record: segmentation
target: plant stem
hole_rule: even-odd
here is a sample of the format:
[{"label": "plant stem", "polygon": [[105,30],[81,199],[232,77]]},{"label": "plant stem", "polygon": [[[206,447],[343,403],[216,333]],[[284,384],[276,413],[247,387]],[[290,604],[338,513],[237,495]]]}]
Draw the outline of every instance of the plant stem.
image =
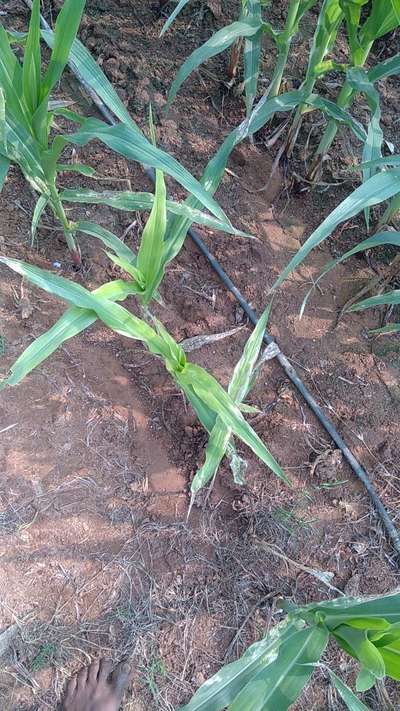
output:
[{"label": "plant stem", "polygon": [[[313,166],[311,170],[314,175],[318,167],[323,161],[324,157],[328,151],[336,135],[338,128],[338,123],[332,118],[328,123],[317,149]],[[336,103],[340,108],[347,109],[351,104],[355,94],[355,91],[346,80],[340,92]],[[359,62],[356,66],[362,67],[365,63],[373,43],[369,42],[363,49],[359,57]]]},{"label": "plant stem", "polygon": [[75,236],[76,232],[72,223],[68,219],[65,213],[64,208],[56,187],[55,186],[50,186],[50,204],[55,215],[58,218],[62,225],[68,248],[71,254],[72,260],[75,266],[81,266],[81,255],[79,246],[76,241]]},{"label": "plant stem", "polygon": [[277,41],[278,51],[278,56],[272,79],[268,91],[268,95],[272,98],[279,94],[284,72],[287,62],[292,39],[296,31],[298,17],[298,13],[300,4],[300,0],[291,0],[289,6],[284,29]]},{"label": "plant stem", "polygon": [[[321,64],[336,38],[339,26],[343,18],[343,13],[339,7],[333,8],[335,12],[332,12],[332,4],[331,0],[324,0],[320,13],[314,35],[305,79],[301,87],[307,97],[312,93],[317,79],[317,75],[316,68]],[[289,134],[287,142],[287,155],[290,155],[296,142],[301,125],[304,112],[307,110],[307,104],[302,104],[297,109]]]}]

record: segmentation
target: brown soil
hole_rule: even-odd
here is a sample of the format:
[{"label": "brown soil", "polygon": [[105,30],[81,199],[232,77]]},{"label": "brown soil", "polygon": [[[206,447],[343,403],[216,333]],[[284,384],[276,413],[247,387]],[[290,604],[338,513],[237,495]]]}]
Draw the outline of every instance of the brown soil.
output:
[{"label": "brown soil", "polygon": [[[249,400],[265,412],[252,423],[292,479],[293,488],[287,488],[240,446],[249,461],[246,488],[235,487],[225,463],[209,496],[200,495],[188,522],[188,487],[203,454],[207,437],[160,363],[137,344],[98,326],[70,341],[19,386],[1,393],[0,450],[3,475],[0,492],[0,651],[4,670],[0,677],[1,709],[12,711],[55,709],[67,677],[94,656],[131,657],[135,674],[122,709],[174,709],[225,661],[236,657],[271,624],[280,619],[273,602],[282,595],[302,603],[332,595],[322,583],[276,555],[276,551],[310,568],[332,572],[332,585],[349,594],[383,593],[398,585],[398,566],[365,492],[275,361],[268,362]],[[365,467],[394,519],[400,502],[399,387],[398,338],[370,342],[365,332],[381,323],[378,311],[344,317],[335,328],[337,310],[372,275],[368,266],[357,259],[339,267],[327,278],[300,321],[298,313],[302,297],[331,255],[326,248],[317,251],[285,284],[275,299],[270,330]],[[143,128],[150,100],[157,111],[160,143],[198,176],[225,134],[243,117],[242,101],[204,73],[187,81],[166,119],[162,113],[166,90],[182,58],[234,14],[235,3],[193,3],[162,42],[157,37],[164,21],[149,2],[89,0],[82,36]],[[280,173],[264,192],[273,161],[260,136],[252,147],[248,142],[235,150],[217,197],[235,224],[258,237],[253,241],[202,232],[207,243],[253,307],[261,311],[274,278],[309,233],[348,190],[348,185],[325,192],[288,191],[290,172]],[[190,358],[208,368],[225,386],[249,333],[243,314],[190,240],[169,270],[161,291],[166,305],[156,312],[177,340],[246,325],[236,336],[193,352]],[[1,251],[51,269],[57,259],[61,264],[59,272],[93,288],[115,273],[96,244],[81,243],[88,271],[74,275],[64,246],[53,231],[39,230],[39,247],[31,250],[29,230],[34,198],[14,167],[0,197]],[[2,374],[27,345],[54,322],[64,307],[2,268]],[[115,189],[113,178],[130,179],[133,190],[150,189],[140,169],[113,156],[98,145],[90,145],[81,155],[107,179],[100,185]],[[131,236],[137,240],[141,216],[85,207],[80,211],[121,235],[135,218]],[[319,672],[297,707],[323,711],[333,695],[326,680]],[[26,15],[5,2],[7,24],[20,27]],[[61,93],[82,101],[76,83],[69,77]],[[222,77],[225,59],[217,57],[207,68]],[[347,658],[340,668],[344,677],[352,680],[355,667]],[[372,694],[367,699],[372,709],[382,708],[381,698]],[[399,691],[390,689],[392,701],[400,704]],[[180,187],[170,185],[173,196],[182,197]],[[332,664],[338,664],[341,656],[332,648]]]}]

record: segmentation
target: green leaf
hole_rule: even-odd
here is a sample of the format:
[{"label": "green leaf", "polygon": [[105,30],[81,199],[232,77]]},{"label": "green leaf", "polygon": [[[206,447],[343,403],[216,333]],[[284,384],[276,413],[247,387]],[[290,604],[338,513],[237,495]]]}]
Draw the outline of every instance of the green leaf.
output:
[{"label": "green leaf", "polygon": [[224,424],[220,417],[217,417],[216,422],[210,434],[205,453],[205,460],[203,465],[197,472],[191,483],[191,493],[195,494],[209,482],[216,473],[221,462],[226,453],[232,434],[231,429]]},{"label": "green leaf", "polygon": [[23,95],[26,106],[32,116],[40,103],[41,79],[41,62],[40,39],[40,0],[33,0],[28,36],[25,46],[22,74]]},{"label": "green leaf", "polygon": [[296,608],[296,614],[310,623],[315,620],[315,615],[323,619],[324,623],[331,631],[340,625],[347,624],[348,620],[353,620],[367,618],[383,618],[391,624],[396,624],[400,622],[400,592],[390,594],[365,598],[341,597],[328,602],[312,603],[308,605]]},{"label": "green leaf", "polygon": [[[362,162],[365,163],[377,160],[381,157],[381,149],[383,141],[383,132],[380,125],[381,116],[380,101],[379,94],[373,85],[369,80],[365,71],[360,68],[351,68],[347,74],[347,78],[349,85],[357,91],[364,93],[367,98],[370,110],[372,115],[369,123],[367,139],[364,144],[362,158]],[[363,168],[363,182],[367,180],[376,172],[376,168]],[[368,206],[364,211],[367,228],[369,230],[369,218],[370,210]]]},{"label": "green leaf", "polygon": [[271,630],[262,640],[251,645],[239,660],[225,666],[201,686],[188,704],[183,707],[178,711],[220,711],[229,705],[252,678],[264,667],[268,666],[276,660],[280,645],[287,640],[291,640],[298,631],[298,624],[286,620]]},{"label": "green leaf", "polygon": [[191,0],[179,0],[178,4],[174,10],[168,18],[163,27],[160,34],[160,37],[163,36],[166,31],[167,31],[178,15],[188,3]]},{"label": "green leaf", "polygon": [[[52,113],[56,116],[61,116],[74,123],[77,123],[78,125],[82,125],[86,119],[86,117],[68,108],[56,106],[57,107],[51,108]],[[53,102],[49,101],[49,108]]]},{"label": "green leaf", "polygon": [[86,0],[65,0],[57,18],[54,30],[52,34],[52,51],[50,61],[42,83],[41,98],[43,101],[48,96],[60,78],[68,61],[72,45],[76,37],[85,5]]},{"label": "green leaf", "polygon": [[227,427],[231,428],[233,433],[249,446],[256,455],[280,478],[287,484],[291,483],[279,465],[258,436],[246,421],[239,409],[229,395],[213,377],[197,365],[189,363],[184,372],[175,377],[182,386],[190,385],[201,400],[218,415]]},{"label": "green leaf", "polygon": [[129,246],[108,230],[94,223],[86,221],[80,221],[75,224],[75,230],[94,237],[98,239],[108,248],[113,250],[117,256],[133,264],[136,264],[136,256]]},{"label": "green leaf", "polygon": [[310,94],[307,98],[305,103],[322,111],[331,118],[335,119],[336,121],[348,126],[360,141],[365,142],[367,138],[367,134],[361,123],[352,117],[350,113],[336,104],[336,103],[315,94]]},{"label": "green leaf", "polygon": [[317,25],[314,33],[309,55],[308,65],[304,85],[310,84],[312,88],[313,81],[318,72],[318,67],[335,41],[338,29],[344,17],[343,12],[340,6],[339,0],[324,0],[320,11],[318,15]]},{"label": "green leaf", "polygon": [[383,61],[368,71],[368,79],[372,82],[394,75],[400,74],[400,53]]},{"label": "green leaf", "polygon": [[166,228],[167,219],[166,202],[166,190],[163,172],[157,169],[156,174],[155,199],[153,207],[142,234],[140,246],[137,259],[137,265],[145,280],[145,290],[142,296],[142,301],[146,306],[152,298],[155,290],[158,286],[164,273],[163,266],[164,239]]},{"label": "green leaf", "polygon": [[[228,388],[228,394],[238,406],[241,412],[246,411],[243,407],[242,402],[246,397],[253,383],[254,368],[259,354],[269,316],[271,305],[269,305],[258,321],[246,344],[241,357],[236,366]],[[205,461],[203,465],[197,472],[191,484],[191,492],[195,494],[210,481],[215,474],[227,450],[232,434],[231,430],[219,416],[210,434],[205,454]],[[241,471],[243,467],[243,462],[234,451],[231,458],[231,467],[238,484],[243,478]],[[249,411],[255,411],[251,407]]]},{"label": "green leaf", "polygon": [[323,271],[315,281],[313,285],[304,298],[300,311],[300,317],[303,315],[308,299],[320,281],[325,275],[339,264],[355,254],[375,247],[389,244],[400,247],[400,232],[392,231],[383,231],[385,232],[380,232],[371,237],[364,240],[338,258],[333,260],[326,265]]},{"label": "green leaf", "polygon": [[400,332],[400,324],[398,323],[389,323],[384,327],[376,329],[372,329],[367,332],[371,335],[382,335],[398,333]]},{"label": "green leaf", "polygon": [[381,679],[385,676],[385,665],[381,653],[368,638],[366,629],[356,629],[347,625],[341,625],[332,632],[339,644],[349,653],[357,659],[366,670],[376,678]]},{"label": "green leaf", "polygon": [[7,106],[7,112],[13,114],[14,119],[23,124],[24,130],[29,130],[30,126],[27,111],[22,101],[22,67],[10,47],[9,40],[6,31],[0,23],[0,85],[4,93]]},{"label": "green leaf", "polygon": [[215,412],[204,403],[198,396],[191,385],[186,385],[184,391],[186,396],[196,413],[199,420],[206,431],[211,432],[215,424],[217,418]]},{"label": "green leaf", "polygon": [[167,357],[173,364],[173,370],[171,370],[170,364],[166,363],[167,369],[175,375],[183,370],[187,363],[186,354],[182,348],[172,337],[158,319],[154,318],[154,322],[157,332],[160,336],[166,347],[164,352],[168,353]]},{"label": "green leaf", "polygon": [[[207,165],[201,180],[204,187],[210,194],[214,194],[223,176],[231,152],[240,142],[260,129],[275,113],[289,111],[303,101],[305,93],[294,91],[269,99],[266,95],[258,102],[249,118],[245,120],[227,136],[220,148]],[[167,260],[170,261],[176,257],[183,245],[187,231],[190,227],[192,220],[176,216],[168,225],[166,242],[168,249]],[[197,208],[200,203],[191,195],[184,203],[189,206]]]},{"label": "green leaf", "polygon": [[83,175],[87,177],[93,177],[97,171],[92,167],[84,164],[78,163],[64,164],[56,163],[56,172],[75,172]]},{"label": "green leaf", "polygon": [[8,113],[6,122],[7,140],[6,150],[4,151],[7,158],[18,165],[26,178],[35,190],[41,193],[46,193],[48,190],[45,176],[42,165],[42,159],[37,141],[33,137],[30,131],[25,128],[23,121],[14,118],[12,114]]},{"label": "green leaf", "polygon": [[229,222],[223,211],[197,180],[174,158],[153,145],[142,135],[127,125],[121,124],[110,126],[96,119],[88,119],[77,132],[64,137],[64,141],[83,146],[93,139],[99,140],[107,145],[116,152],[127,158],[161,170],[170,175],[193,195],[216,216],[225,222]]},{"label": "green leaf", "polygon": [[131,261],[108,252],[105,252],[110,259],[112,261],[132,277],[137,284],[138,288],[135,292],[136,294],[140,294],[144,291],[145,283],[144,277],[138,269],[133,265]]},{"label": "green leaf", "polygon": [[238,39],[242,37],[249,38],[261,30],[261,21],[248,19],[248,21],[235,22],[223,28],[217,32],[206,42],[189,56],[180,68],[171,86],[169,93],[167,107],[171,104],[180,87],[192,72],[203,63],[212,57],[224,51]]},{"label": "green leaf", "polygon": [[369,707],[368,707],[362,702],[358,698],[348,686],[332,671],[328,669],[329,676],[332,684],[336,689],[344,702],[349,711],[370,711]]},{"label": "green leaf", "polygon": [[[123,191],[105,191],[97,192],[83,188],[73,190],[69,189],[61,191],[60,195],[62,200],[68,202],[96,204],[107,205],[118,210],[131,211],[151,211],[154,203],[154,196],[152,193]],[[249,234],[241,231],[234,228],[229,221],[225,222],[211,216],[185,203],[179,203],[168,199],[166,202],[167,211],[172,214],[184,217],[192,222],[206,226],[214,230],[226,232],[239,236],[251,238]]]},{"label": "green leaf", "polygon": [[389,622],[383,618],[375,617],[358,617],[354,619],[350,619],[346,621],[346,625],[356,629],[360,629],[369,631],[372,630],[383,631],[387,631],[391,626]]},{"label": "green leaf", "polygon": [[[75,70],[82,79],[85,84],[99,96],[109,110],[122,122],[127,124],[140,135],[141,133],[140,129],[131,117],[125,106],[111,84],[90,53],[78,39],[75,39],[70,50],[69,61],[70,66]],[[54,47],[54,33],[50,31],[42,30],[42,36],[49,47]]]},{"label": "green leaf", "polygon": [[170,367],[168,360],[170,354],[166,347],[165,338],[159,336],[153,328],[144,321],[135,316],[122,306],[100,298],[87,290],[81,285],[47,271],[14,259],[0,256],[0,261],[18,273],[25,277],[35,285],[56,296],[78,307],[94,311],[99,319],[105,323],[113,331],[129,338],[142,341],[151,353],[161,356],[165,361],[166,368]]},{"label": "green leaf", "polygon": [[338,225],[354,216],[367,207],[383,202],[400,191],[400,170],[394,170],[389,172],[382,172],[373,176],[355,190],[331,212],[328,216],[306,241],[297,253],[290,261],[273,285],[273,289],[280,285],[294,269],[300,265],[311,251],[322,242],[335,230]]},{"label": "green leaf", "polygon": [[382,0],[373,0],[372,8],[366,21],[360,31],[360,44],[364,45],[373,41],[397,28],[400,24],[400,0],[385,0],[383,3]]},{"label": "green leaf", "polygon": [[[260,30],[254,35],[245,39],[244,54],[244,80],[246,103],[247,117],[251,112],[257,92],[258,79],[260,66],[261,54],[262,30]],[[258,23],[261,29],[261,6],[260,0],[248,0],[246,8],[246,19]]]},{"label": "green leaf", "polygon": [[389,643],[383,647],[379,647],[379,650],[382,656],[385,665],[386,675],[400,682],[400,640],[398,639]]},{"label": "green leaf", "polygon": [[32,219],[31,228],[31,245],[33,245],[35,238],[37,230],[42,214],[46,207],[48,203],[48,196],[41,195],[37,201],[35,207]]},{"label": "green leaf", "polygon": [[0,86],[0,146],[6,153],[7,147],[7,139],[8,127],[6,121],[6,114],[5,97],[4,90]]},{"label": "green leaf", "polygon": [[229,707],[229,711],[286,711],[297,700],[312,674],[313,670],[313,665],[317,663],[325,650],[329,636],[328,632],[324,627],[315,626],[298,631],[280,646],[277,659],[260,670],[256,676],[249,681]]},{"label": "green leaf", "polygon": [[361,301],[348,308],[348,311],[353,312],[359,311],[378,306],[383,305],[391,305],[400,303],[400,290],[394,290],[380,295],[368,298]]},{"label": "green leaf", "polygon": [[397,155],[386,156],[358,165],[351,166],[350,170],[363,170],[367,168],[375,167],[380,166],[386,167],[387,166],[400,165],[400,155],[396,154]]},{"label": "green leaf", "polygon": [[248,395],[250,387],[252,383],[252,377],[262,344],[271,309],[271,304],[269,304],[258,321],[244,348],[242,355],[235,368],[228,388],[228,393],[237,404],[242,403]]},{"label": "green leaf", "polygon": [[362,668],[358,674],[356,680],[356,690],[361,693],[367,691],[373,687],[376,682],[376,679],[374,675],[370,673],[367,669]]},{"label": "green leaf", "polygon": [[0,194],[2,190],[7,176],[10,165],[10,160],[4,156],[0,154]]},{"label": "green leaf", "polygon": [[[24,378],[53,353],[67,340],[80,333],[97,321],[97,314],[89,309],[84,309],[74,306],[65,311],[59,320],[45,333],[36,339],[21,355],[12,366],[10,376],[0,386],[14,386],[21,382]],[[93,294],[111,301],[121,301],[131,294],[135,293],[130,283],[120,280],[107,283],[95,290]]]}]

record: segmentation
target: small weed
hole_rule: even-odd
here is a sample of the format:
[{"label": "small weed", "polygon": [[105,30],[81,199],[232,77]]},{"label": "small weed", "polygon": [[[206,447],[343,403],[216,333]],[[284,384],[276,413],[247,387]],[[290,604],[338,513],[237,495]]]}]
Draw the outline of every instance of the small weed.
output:
[{"label": "small weed", "polygon": [[34,658],[31,664],[31,671],[36,672],[50,665],[54,659],[56,651],[56,645],[52,644],[43,644]]},{"label": "small weed", "polygon": [[159,692],[158,685],[160,679],[164,679],[167,675],[167,671],[164,663],[162,659],[156,657],[151,660],[150,665],[145,669],[144,678],[145,682],[149,689],[154,700],[157,702],[159,696]]},{"label": "small weed", "polygon": [[294,512],[281,507],[274,508],[272,515],[273,519],[286,531],[291,535],[295,535],[298,530],[308,531],[315,520],[306,520],[302,517],[298,517]]}]

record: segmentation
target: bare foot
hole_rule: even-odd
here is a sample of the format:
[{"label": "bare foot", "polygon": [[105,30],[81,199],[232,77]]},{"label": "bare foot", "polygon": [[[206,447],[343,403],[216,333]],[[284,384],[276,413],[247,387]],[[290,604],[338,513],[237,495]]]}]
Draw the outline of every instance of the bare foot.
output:
[{"label": "bare foot", "polygon": [[130,668],[127,663],[119,664],[112,674],[112,662],[103,659],[95,661],[88,667],[81,670],[79,674],[72,678],[68,683],[64,700],[62,706],[62,711],[118,711],[125,690],[128,683]]}]

